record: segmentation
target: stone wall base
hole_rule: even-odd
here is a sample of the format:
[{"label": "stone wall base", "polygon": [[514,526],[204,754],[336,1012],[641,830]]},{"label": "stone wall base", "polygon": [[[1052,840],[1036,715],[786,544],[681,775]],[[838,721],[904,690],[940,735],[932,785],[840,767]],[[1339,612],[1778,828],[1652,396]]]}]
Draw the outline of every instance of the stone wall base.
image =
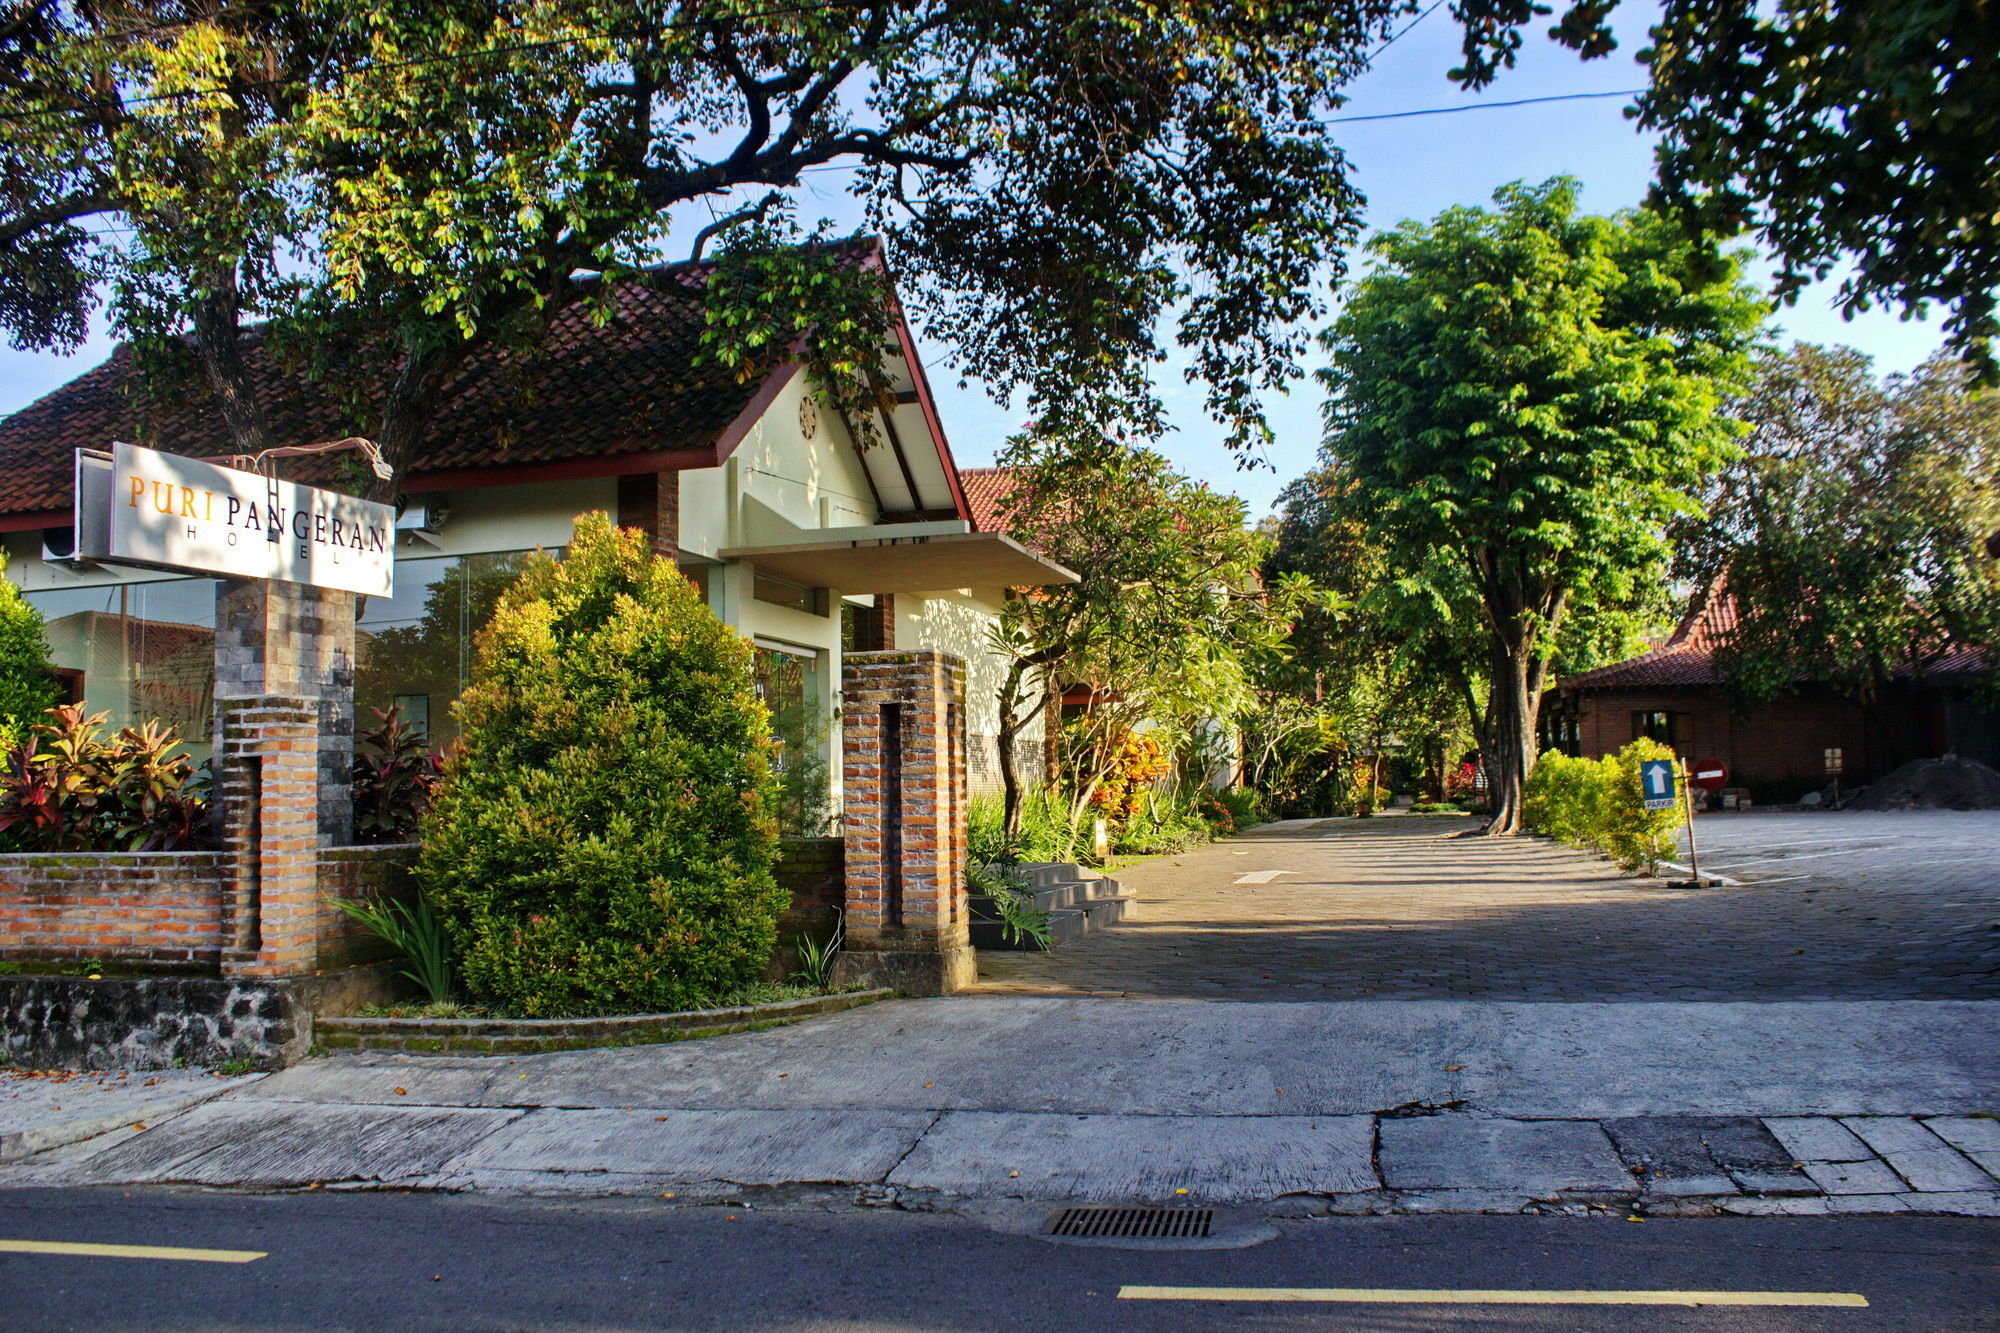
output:
[{"label": "stone wall base", "polygon": [[975,953],[971,946],[956,946],[940,950],[842,951],[837,955],[833,973],[834,986],[884,987],[909,996],[932,996],[948,994],[971,987],[977,980]]},{"label": "stone wall base", "polygon": [[260,980],[197,977],[0,976],[0,1052],[16,1068],[152,1069],[246,1061],[259,1068],[282,1067],[303,1058],[311,1045],[314,1014],[348,1014],[366,1004],[399,1000],[409,989],[393,964],[378,964],[299,978]]}]

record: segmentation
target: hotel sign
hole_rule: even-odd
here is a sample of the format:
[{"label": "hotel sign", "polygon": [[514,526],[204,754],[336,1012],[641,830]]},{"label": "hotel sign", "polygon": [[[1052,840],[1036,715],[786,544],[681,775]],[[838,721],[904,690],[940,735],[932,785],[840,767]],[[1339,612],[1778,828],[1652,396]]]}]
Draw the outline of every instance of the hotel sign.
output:
[{"label": "hotel sign", "polygon": [[120,442],[110,453],[78,450],[75,522],[78,554],[109,562],[239,578],[277,579],[377,596],[393,592],[394,509],[387,505]]}]

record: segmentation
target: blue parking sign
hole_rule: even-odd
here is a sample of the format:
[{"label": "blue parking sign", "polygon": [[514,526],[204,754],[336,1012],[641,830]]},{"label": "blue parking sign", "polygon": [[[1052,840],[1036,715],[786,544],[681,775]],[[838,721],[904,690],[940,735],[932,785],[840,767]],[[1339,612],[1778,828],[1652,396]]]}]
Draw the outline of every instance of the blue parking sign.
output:
[{"label": "blue parking sign", "polygon": [[1674,809],[1679,803],[1676,769],[1673,762],[1666,760],[1654,760],[1641,763],[1640,770],[1643,807],[1648,810]]}]

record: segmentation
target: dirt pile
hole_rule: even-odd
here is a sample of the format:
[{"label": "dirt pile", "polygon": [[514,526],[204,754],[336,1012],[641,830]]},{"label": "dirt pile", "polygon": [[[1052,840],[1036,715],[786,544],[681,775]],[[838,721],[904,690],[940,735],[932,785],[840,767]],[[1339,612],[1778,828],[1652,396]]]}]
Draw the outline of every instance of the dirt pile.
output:
[{"label": "dirt pile", "polygon": [[1855,795],[1845,808],[1856,810],[1967,810],[2000,809],[2000,772],[1976,761],[1949,755],[1940,758],[1911,761]]}]

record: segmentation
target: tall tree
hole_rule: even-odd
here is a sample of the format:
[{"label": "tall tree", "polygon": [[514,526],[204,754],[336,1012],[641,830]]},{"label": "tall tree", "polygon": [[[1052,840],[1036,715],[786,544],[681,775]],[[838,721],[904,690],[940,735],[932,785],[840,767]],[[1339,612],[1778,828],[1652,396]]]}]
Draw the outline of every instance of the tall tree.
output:
[{"label": "tall tree", "polygon": [[155,371],[191,350],[240,451],[299,440],[273,440],[239,353],[246,319],[273,320],[268,340],[316,370],[401,466],[467,355],[492,343],[531,349],[553,314],[604,291],[591,274],[625,274],[660,255],[690,209],[715,209],[677,249],[690,255],[748,225],[750,280],[720,283],[709,310],[712,355],[745,373],[801,353],[828,382],[875,364],[882,317],[851,318],[880,280],[834,249],[781,254],[791,209],[817,184],[846,180],[888,242],[890,261],[964,371],[1034,399],[1089,399],[1094,416],[1152,427],[1162,412],[1150,369],[1176,341],[1236,444],[1262,439],[1258,394],[1299,374],[1300,327],[1357,228],[1361,204],[1324,116],[1411,0],[859,0],[798,6],[762,0],[179,0],[112,7],[23,0],[1,18],[0,317],[21,346],[73,346],[94,301],[108,292],[113,330],[157,353]]},{"label": "tall tree", "polygon": [[1452,208],[1430,223],[1407,222],[1370,243],[1376,263],[1324,337],[1330,356],[1325,460],[1350,476],[1361,515],[1394,566],[1420,569],[1441,558],[1453,559],[1471,580],[1486,625],[1489,699],[1483,748],[1495,799],[1491,834],[1519,832],[1522,785],[1535,759],[1535,717],[1559,630],[1574,603],[1624,601],[1666,572],[1665,522],[1694,506],[1690,491],[1728,456],[1740,426],[1720,410],[1742,381],[1764,304],[1737,279],[1737,261],[1701,254],[1654,214],[1580,215],[1575,181],[1560,177],[1539,187],[1510,185],[1495,193],[1498,209]]},{"label": "tall tree", "polygon": [[1946,652],[2000,646],[2000,568],[1982,551],[1984,537],[2000,522],[2000,392],[1973,388],[1963,365],[1939,358],[1911,374],[1878,381],[1867,356],[1849,349],[1802,344],[1761,358],[1754,388],[1734,410],[1754,426],[1746,451],[1709,486],[1705,518],[1682,525],[1682,570],[1704,588],[1723,583],[1737,602],[1738,622],[1719,653],[1733,690],[1747,704],[1786,695],[1801,677],[1831,681],[1862,697],[1870,696],[1898,672],[1920,673]]},{"label": "tall tree", "polygon": [[[2000,120],[2000,9],[1990,0],[1883,3],[1879,0],[1665,0],[1639,59],[1652,77],[1632,112],[1640,127],[1661,132],[1654,202],[1703,236],[1729,238],[1750,225],[1780,261],[1777,293],[1791,301],[1807,282],[1842,270],[1839,303],[1849,314],[1892,300],[1908,310],[1941,303],[1956,347],[1995,376],[1990,342],[2000,331],[2000,159],[1991,148]],[[1515,58],[1523,26],[1552,9],[1533,0],[1463,0],[1454,7],[1466,22],[1466,64],[1457,74],[1469,86],[1483,86]],[[1589,58],[1607,56],[1617,45],[1608,22],[1621,0],[1570,0],[1549,35]]]}]

